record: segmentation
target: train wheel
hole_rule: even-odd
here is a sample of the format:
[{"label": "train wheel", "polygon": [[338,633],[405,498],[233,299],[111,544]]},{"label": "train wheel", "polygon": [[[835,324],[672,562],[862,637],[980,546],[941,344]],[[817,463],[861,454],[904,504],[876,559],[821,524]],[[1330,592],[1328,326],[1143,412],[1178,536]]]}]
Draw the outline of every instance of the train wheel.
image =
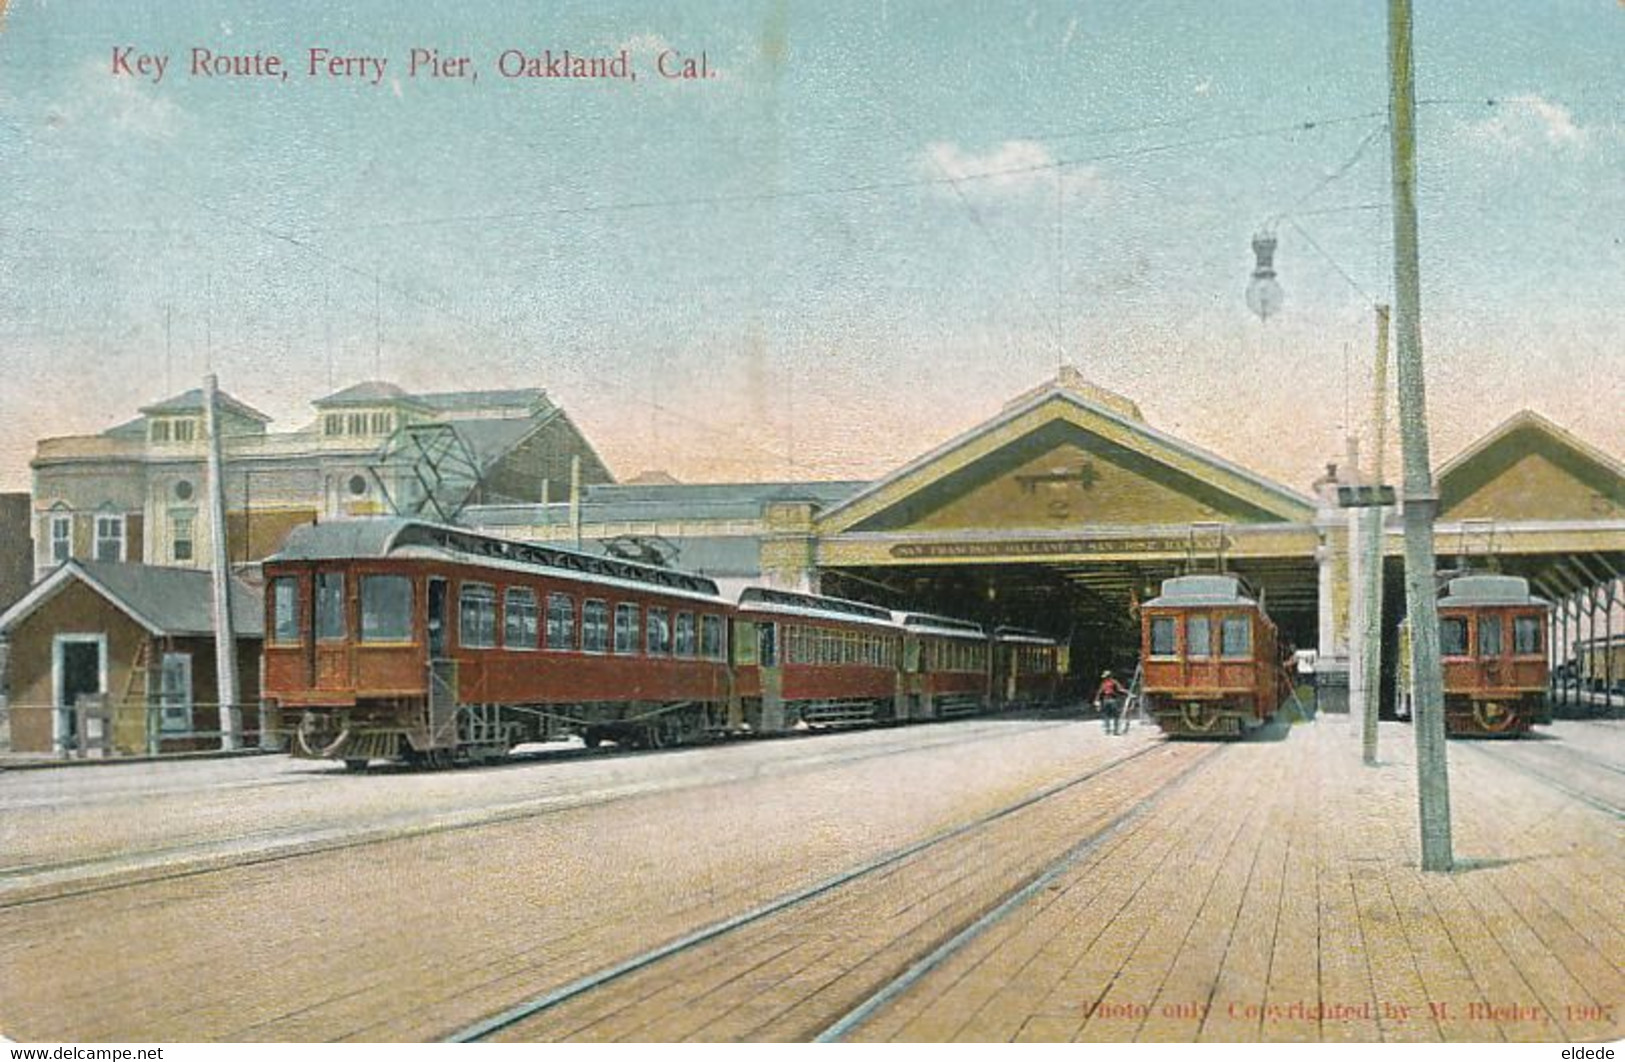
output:
[{"label": "train wheel", "polygon": [[597,727],[590,727],[585,729],[582,735],[583,744],[590,749],[595,749],[601,746],[603,739],[603,734]]},{"label": "train wheel", "polygon": [[362,758],[348,758],[343,761],[347,771],[354,772],[363,772],[368,768],[369,760]]},{"label": "train wheel", "polygon": [[342,718],[335,720],[306,711],[301,719],[296,735],[299,745],[306,755],[315,758],[329,758],[345,743],[349,736],[347,722]]}]

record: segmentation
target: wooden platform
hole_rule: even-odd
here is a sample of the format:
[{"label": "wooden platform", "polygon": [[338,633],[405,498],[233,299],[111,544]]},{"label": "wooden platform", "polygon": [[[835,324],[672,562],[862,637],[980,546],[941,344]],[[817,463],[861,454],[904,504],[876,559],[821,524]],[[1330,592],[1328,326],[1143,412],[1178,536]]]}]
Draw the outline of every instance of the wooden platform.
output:
[{"label": "wooden platform", "polygon": [[855,1034],[854,1039],[1178,1041],[1204,1040],[1585,1041],[1619,1038],[1625,1013],[1625,850],[1618,817],[1455,742],[1450,747],[1456,872],[1420,873],[1412,734],[1407,725],[1383,724],[1379,767],[1361,766],[1358,727],[1346,718],[1324,717],[1277,743],[1237,745],[1216,765],[1094,855],[1044,895],[959,954]]}]

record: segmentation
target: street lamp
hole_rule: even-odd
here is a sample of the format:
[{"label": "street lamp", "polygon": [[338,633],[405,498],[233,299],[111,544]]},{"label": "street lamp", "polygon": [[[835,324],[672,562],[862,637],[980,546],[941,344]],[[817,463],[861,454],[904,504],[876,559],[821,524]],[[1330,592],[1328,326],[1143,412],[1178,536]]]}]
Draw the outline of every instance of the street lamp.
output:
[{"label": "street lamp", "polygon": [[1260,231],[1253,236],[1252,247],[1255,254],[1255,267],[1246,291],[1246,301],[1249,308],[1263,321],[1279,311],[1284,303],[1284,294],[1277,280],[1273,264],[1273,257],[1277,244],[1277,239],[1271,231]]}]

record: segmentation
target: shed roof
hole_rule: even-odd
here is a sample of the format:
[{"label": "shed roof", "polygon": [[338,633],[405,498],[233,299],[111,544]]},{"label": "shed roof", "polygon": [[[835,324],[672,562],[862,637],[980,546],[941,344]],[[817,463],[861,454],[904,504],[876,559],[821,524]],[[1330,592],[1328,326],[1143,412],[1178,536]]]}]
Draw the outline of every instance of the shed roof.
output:
[{"label": "shed roof", "polygon": [[[212,583],[209,571],[144,565],[86,561],[71,559],[52,572],[0,618],[0,633],[8,632],[73,582],[82,582],[155,635],[182,636],[213,636]],[[235,634],[241,638],[263,638],[263,599],[260,589],[232,577],[232,615]]]}]

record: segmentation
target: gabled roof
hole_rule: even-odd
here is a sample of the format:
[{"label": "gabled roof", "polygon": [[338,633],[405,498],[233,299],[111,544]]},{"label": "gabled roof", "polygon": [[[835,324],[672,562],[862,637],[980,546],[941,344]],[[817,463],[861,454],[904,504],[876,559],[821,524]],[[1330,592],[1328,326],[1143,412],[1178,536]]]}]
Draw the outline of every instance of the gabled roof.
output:
[{"label": "gabled roof", "polygon": [[313,401],[312,405],[319,409],[338,406],[368,406],[414,402],[413,396],[395,384],[384,381],[364,381]]},{"label": "gabled roof", "polygon": [[[139,411],[146,415],[155,415],[202,413],[205,407],[204,394],[202,388],[195,388],[143,408]],[[224,391],[217,391],[217,397],[221,410],[264,424],[271,422],[272,418],[236,399]]]},{"label": "gabled roof", "polygon": [[1435,480],[1442,510],[1446,512],[1475,494],[1511,464],[1537,452],[1562,468],[1564,472],[1617,507],[1625,507],[1625,463],[1589,444],[1538,413],[1527,409],[1519,411],[1439,467]]},{"label": "gabled roof", "polygon": [[[53,571],[0,617],[0,633],[7,632],[76,580],[89,587],[155,636],[212,636],[214,629],[212,614],[212,577],[208,571],[142,565],[70,560]],[[231,597],[234,632],[238,638],[263,638],[263,593],[233,576]]]},{"label": "gabled roof", "polygon": [[944,443],[825,512],[819,519],[821,534],[833,534],[852,529],[1017,440],[1055,424],[1067,424],[1159,464],[1285,522],[1304,522],[1312,517],[1315,503],[1309,498],[1205,450],[1153,428],[1137,418],[1138,409],[1111,408],[1077,386],[1072,375],[1064,373],[1044,387],[1011,404],[993,418]]}]

